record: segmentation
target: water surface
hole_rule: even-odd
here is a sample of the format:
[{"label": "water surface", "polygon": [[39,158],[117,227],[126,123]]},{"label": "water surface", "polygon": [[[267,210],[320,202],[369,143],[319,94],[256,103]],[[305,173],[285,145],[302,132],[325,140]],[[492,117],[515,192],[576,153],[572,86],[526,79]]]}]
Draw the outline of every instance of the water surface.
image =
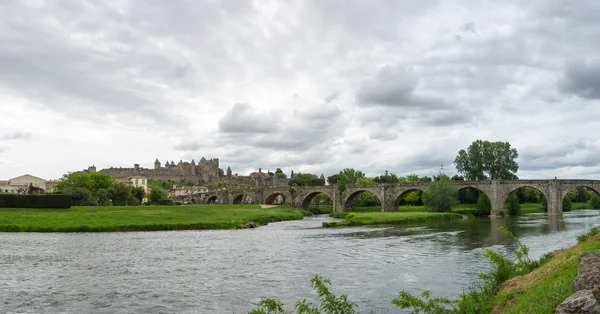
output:
[{"label": "water surface", "polygon": [[319,217],[296,221],[275,223],[256,229],[234,230],[151,232],[50,234],[46,233],[0,233],[0,313],[247,313],[262,296],[277,297],[290,307],[301,298],[314,300],[315,295],[308,282],[316,273],[333,280],[333,292],[348,294],[351,300],[358,302],[360,313],[402,313],[390,302],[402,288],[417,294],[428,288],[436,295],[455,298],[469,285],[479,282],[478,275],[489,267],[483,255],[483,247],[490,247],[504,253],[510,253],[516,246],[495,229],[504,225],[531,248],[531,256],[537,258],[550,251],[574,245],[577,236],[600,224],[600,211],[584,210],[549,218],[542,214],[531,214],[513,218],[455,221],[419,227],[358,227],[324,230],[320,225],[331,218]]}]

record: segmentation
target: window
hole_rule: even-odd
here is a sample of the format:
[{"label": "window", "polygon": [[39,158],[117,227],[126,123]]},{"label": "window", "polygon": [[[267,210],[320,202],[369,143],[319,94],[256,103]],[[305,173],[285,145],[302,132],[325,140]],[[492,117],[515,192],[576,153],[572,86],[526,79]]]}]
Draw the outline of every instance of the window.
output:
[{"label": "window", "polygon": [[138,182],[138,179],[135,179],[135,183],[137,186]]}]

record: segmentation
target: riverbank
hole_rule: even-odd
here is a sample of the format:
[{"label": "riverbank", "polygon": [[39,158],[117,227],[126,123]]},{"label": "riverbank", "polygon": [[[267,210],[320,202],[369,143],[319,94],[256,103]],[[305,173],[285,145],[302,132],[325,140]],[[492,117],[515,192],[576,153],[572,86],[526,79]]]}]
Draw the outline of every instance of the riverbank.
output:
[{"label": "riverbank", "polygon": [[578,273],[579,257],[581,253],[593,250],[600,249],[600,235],[598,228],[594,228],[586,235],[578,238],[579,242],[576,246],[552,252],[549,260],[543,261],[541,266],[526,275],[511,278],[502,284],[493,301],[493,308],[492,313],[553,313],[557,306],[573,293],[571,285]]},{"label": "riverbank", "polygon": [[444,221],[456,219],[462,219],[467,216],[455,213],[444,213],[422,212],[358,212],[356,213],[333,213],[332,216],[336,218],[344,218],[345,220],[337,222],[324,222],[322,227],[338,227],[351,226],[374,225],[405,225],[429,222]]},{"label": "riverbank", "polygon": [[214,229],[232,229],[265,225],[272,222],[303,219],[303,211],[287,207],[262,208],[258,205],[183,205],[181,206],[140,206],[78,207],[62,210],[36,209],[0,209],[0,232],[99,232],[132,231],[187,230]]}]

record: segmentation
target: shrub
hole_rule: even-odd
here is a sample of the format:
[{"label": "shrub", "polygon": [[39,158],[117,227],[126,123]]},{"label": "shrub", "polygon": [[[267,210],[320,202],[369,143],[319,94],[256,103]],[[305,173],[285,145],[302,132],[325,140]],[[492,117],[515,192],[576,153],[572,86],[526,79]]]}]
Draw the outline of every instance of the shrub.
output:
[{"label": "shrub", "polygon": [[175,202],[173,200],[167,199],[162,199],[158,201],[157,200],[156,205],[175,205]]},{"label": "shrub", "polygon": [[520,206],[518,197],[516,193],[511,193],[507,199],[506,208],[508,214],[512,215],[516,215],[520,214]]},{"label": "shrub", "polygon": [[473,213],[473,215],[478,216],[489,216],[491,211],[491,204],[488,197],[483,193],[479,193],[478,201],[477,202],[476,209]]},{"label": "shrub", "polygon": [[422,199],[425,206],[436,212],[448,212],[459,203],[458,198],[458,189],[447,176],[442,176],[439,181],[434,181],[430,183],[428,189],[423,194]]},{"label": "shrub", "polygon": [[62,194],[39,194],[35,195],[19,194],[0,194],[0,208],[60,208],[67,209],[71,207],[71,196]]},{"label": "shrub", "polygon": [[594,209],[600,209],[600,197],[597,195],[593,195],[591,198],[591,207]]},{"label": "shrub", "polygon": [[571,211],[572,209],[572,202],[570,198],[566,197],[564,197],[562,202],[563,212]]}]

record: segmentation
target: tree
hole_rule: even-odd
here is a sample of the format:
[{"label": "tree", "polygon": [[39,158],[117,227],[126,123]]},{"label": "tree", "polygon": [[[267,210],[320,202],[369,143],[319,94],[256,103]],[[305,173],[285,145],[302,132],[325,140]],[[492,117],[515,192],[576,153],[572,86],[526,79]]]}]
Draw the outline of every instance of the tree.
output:
[{"label": "tree", "polygon": [[131,198],[131,187],[121,182],[114,182],[111,187],[108,188],[107,191],[112,201],[113,205],[126,205],[128,204],[127,200]]},{"label": "tree", "polygon": [[408,203],[412,205],[416,205],[421,199],[422,195],[422,192],[420,191],[411,191],[405,195],[403,199],[403,202]]},{"label": "tree", "polygon": [[591,207],[594,209],[600,209],[600,197],[597,195],[593,195],[591,198]]},{"label": "tree", "polygon": [[458,204],[458,189],[447,176],[441,176],[440,181],[434,181],[429,184],[428,189],[423,194],[422,200],[426,207],[427,207],[433,211],[440,212],[449,212],[452,208]]},{"label": "tree", "polygon": [[507,199],[506,204],[506,208],[509,215],[516,215],[520,214],[520,208],[519,199],[516,192],[512,192]]},{"label": "tree", "polygon": [[568,197],[564,197],[562,202],[563,210],[564,212],[571,211],[572,207],[572,201]]},{"label": "tree", "polygon": [[69,195],[72,197],[72,204],[76,206],[87,206],[92,204],[92,195],[90,191],[86,188],[76,187],[77,188],[68,187],[63,189],[62,193]]},{"label": "tree", "polygon": [[484,180],[488,179],[495,180],[511,180],[517,178],[516,173],[518,170],[518,163],[515,161],[518,156],[517,150],[511,147],[510,143],[506,142],[493,142],[476,140],[468,147],[467,151],[460,150],[454,162],[456,168],[458,172],[464,175],[467,180]]},{"label": "tree", "polygon": [[101,206],[107,206],[111,205],[110,200],[110,198],[107,190],[105,189],[99,189],[97,192],[98,201],[98,205]]},{"label": "tree", "polygon": [[288,183],[288,185],[296,184],[299,186],[315,186],[324,185],[324,181],[320,179],[315,175],[313,174],[308,174],[298,173],[296,174],[295,174],[293,179],[291,179]]},{"label": "tree", "polygon": [[335,174],[327,177],[327,182],[332,185],[333,185],[337,184],[338,180],[338,174]]},{"label": "tree", "polygon": [[400,181],[399,177],[395,174],[391,174],[386,170],[384,174],[380,176],[375,177],[374,180],[377,183],[395,183],[400,182]]},{"label": "tree", "polygon": [[338,182],[341,181],[346,184],[354,184],[356,183],[358,179],[366,177],[365,176],[365,174],[360,171],[357,171],[351,168],[344,168],[338,175]]},{"label": "tree", "polygon": [[454,181],[463,181],[466,179],[463,176],[455,175],[452,178],[451,176],[451,180]]},{"label": "tree", "polygon": [[150,192],[150,202],[153,204],[155,204],[159,202],[160,200],[164,199],[166,194],[164,190],[158,187],[154,187]]},{"label": "tree", "polygon": [[143,187],[133,187],[131,191],[131,193],[132,197],[136,199],[141,203],[145,196],[145,191]]},{"label": "tree", "polygon": [[577,187],[576,189],[577,193],[576,202],[582,203],[587,202],[588,198],[588,194],[586,188],[584,187]]},{"label": "tree", "polygon": [[491,204],[489,198],[483,193],[479,193],[478,202],[477,200],[476,210],[473,214],[476,216],[489,216],[491,212]]},{"label": "tree", "polygon": [[286,179],[287,177],[288,176],[284,173],[283,172],[281,168],[277,168],[275,172],[275,175],[277,178]]}]

